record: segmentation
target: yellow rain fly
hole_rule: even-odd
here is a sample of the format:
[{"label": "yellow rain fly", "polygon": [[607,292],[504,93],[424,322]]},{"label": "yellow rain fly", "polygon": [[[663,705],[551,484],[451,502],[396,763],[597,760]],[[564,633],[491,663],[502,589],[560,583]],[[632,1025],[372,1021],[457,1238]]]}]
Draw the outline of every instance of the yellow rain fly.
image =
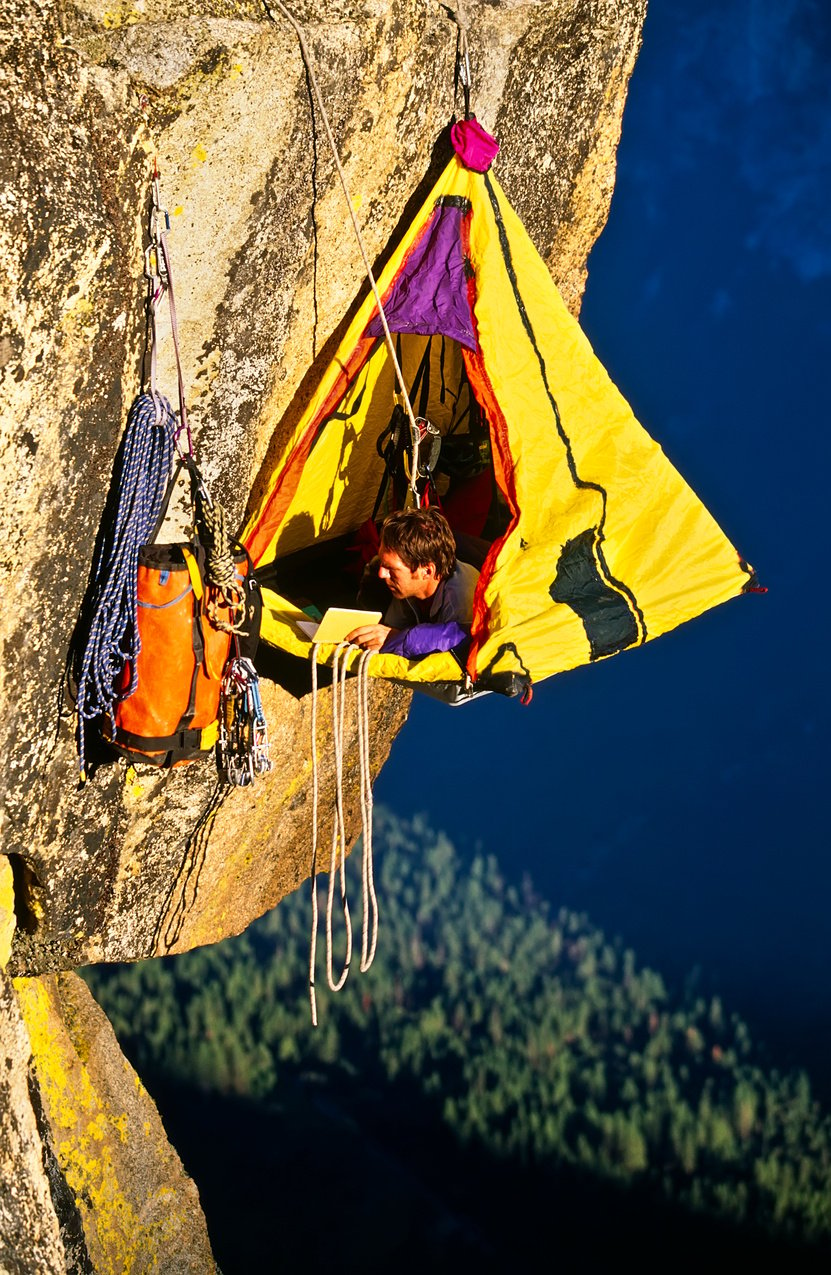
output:
[{"label": "yellow rain fly", "polygon": [[[442,494],[442,459],[438,462],[439,490],[450,524],[490,541],[475,599],[472,640],[464,668],[450,652],[415,661],[378,653],[370,661],[369,674],[417,683],[461,683],[466,674],[482,688],[510,689],[643,643],[753,586],[753,575],[697,497],[636,419],[595,355],[493,174],[471,171],[454,155],[378,279],[379,289],[415,410],[440,429],[448,462]],[[341,544],[373,516],[385,471],[377,443],[389,423],[397,387],[372,296],[368,296],[322,375],[279,461],[260,483],[262,493],[243,534],[257,568],[330,541]],[[266,587],[262,639],[294,655],[308,657],[311,644],[296,624],[306,617],[296,602]],[[463,472],[453,462],[466,455],[485,460]]]}]

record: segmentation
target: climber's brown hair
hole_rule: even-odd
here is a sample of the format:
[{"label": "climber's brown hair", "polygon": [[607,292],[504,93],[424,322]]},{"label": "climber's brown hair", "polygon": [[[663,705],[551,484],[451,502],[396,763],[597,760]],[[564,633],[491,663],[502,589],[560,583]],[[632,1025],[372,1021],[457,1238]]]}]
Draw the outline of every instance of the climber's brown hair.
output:
[{"label": "climber's brown hair", "polygon": [[444,516],[435,508],[412,509],[395,511],[389,515],[381,528],[381,547],[397,554],[408,569],[413,572],[418,568],[433,562],[439,580],[446,579],[452,574],[456,564],[456,552],[453,534]]}]

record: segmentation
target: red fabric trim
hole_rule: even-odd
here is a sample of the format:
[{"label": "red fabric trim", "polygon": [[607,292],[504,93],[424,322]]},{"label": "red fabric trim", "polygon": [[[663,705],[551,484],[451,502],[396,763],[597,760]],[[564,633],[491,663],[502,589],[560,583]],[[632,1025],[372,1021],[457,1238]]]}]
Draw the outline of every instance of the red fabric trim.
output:
[{"label": "red fabric trim", "polygon": [[377,344],[374,338],[366,339],[362,338],[354,348],[347,362],[343,365],[332,390],[310,422],[304,434],[295,447],[276,484],[260,517],[244,543],[255,566],[259,566],[281,526],[298,487],[303,468],[322,424],[344,397]]},{"label": "red fabric trim", "polygon": [[474,597],[471,647],[467,662],[467,671],[474,678],[479,650],[489,635],[487,630],[488,610],[484,598],[485,587],[489,583],[499,554],[518,522],[519,514],[514,478],[513,463],[509,444],[507,423],[489,380],[481,354],[463,351],[469,381],[476,397],[486,414],[490,429],[495,478],[498,486],[505,496],[512,516],[508,527],[501,537],[492,544],[482,568]]}]

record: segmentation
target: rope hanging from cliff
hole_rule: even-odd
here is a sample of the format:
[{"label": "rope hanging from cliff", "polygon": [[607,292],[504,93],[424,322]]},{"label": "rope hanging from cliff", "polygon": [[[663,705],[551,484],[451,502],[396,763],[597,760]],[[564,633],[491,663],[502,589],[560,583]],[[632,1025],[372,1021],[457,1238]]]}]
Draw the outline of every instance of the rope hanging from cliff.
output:
[{"label": "rope hanging from cliff", "polygon": [[[399,392],[410,424],[414,476],[418,471],[418,453],[420,434],[374,275],[354,208],[345,173],[336,144],[310,52],[303,29],[281,0],[262,0],[264,10],[271,21],[278,25],[271,7],[272,3],[291,25],[297,35],[304,63],[324,125],[367,277],[375,300],[387,348],[394,370]],[[414,478],[409,483],[415,506],[420,507],[421,499]]]},{"label": "rope hanging from cliff", "polygon": [[[176,365],[179,402],[179,424],[176,440],[180,456],[188,458],[196,504],[196,524],[206,551],[206,574],[208,582],[217,592],[207,600],[206,609],[214,628],[242,635],[245,616],[244,594],[235,569],[232,540],[224,508],[212,499],[204,480],[196,467],[193,441],[187,414],[179,341],[172,267],[167,237],[170,224],[167,210],[161,203],[159,170],[154,164],[153,183],[153,204],[151,216],[151,242],[145,254],[145,274],[150,282],[149,307],[151,330],[150,378],[152,395],[156,398],[158,308],[164,295],[168,299],[171,335]],[[231,619],[223,619],[223,610],[231,611]],[[184,435],[186,450],[182,445],[180,435]]]},{"label": "rope hanging from cliff", "polygon": [[310,942],[309,981],[309,991],[312,1025],[318,1027],[315,982],[317,936],[319,917],[317,890],[317,858],[319,783],[317,748],[317,644],[313,644],[311,652],[311,748],[312,770],[312,840],[310,882],[312,913],[312,922]]},{"label": "rope hanging from cliff", "polygon": [[[170,325],[170,330],[176,363],[179,410],[179,420],[175,436],[176,448],[181,458],[188,456],[193,460],[195,455],[186,406],[183,373],[181,362],[172,267],[167,239],[170,223],[168,211],[161,202],[159,170],[154,160],[152,180],[152,203],[150,217],[150,242],[145,252],[145,276],[148,281],[148,297],[147,302],[150,331],[150,393],[158,403],[161,397],[157,391],[158,326],[159,307],[163,298],[167,297]],[[182,446],[181,435],[185,437],[186,447]]]},{"label": "rope hanging from cliff", "polygon": [[[347,979],[352,959],[353,935],[346,888],[346,843],[343,786],[343,741],[348,651],[358,649],[343,641],[334,651],[332,695],[335,798],[326,911],[326,964],[328,985],[334,993],[341,990]],[[362,827],[362,934],[360,970],[365,973],[374,961],[378,935],[378,904],[374,881],[372,834],[372,800],[369,735],[369,698],[368,665],[372,652],[361,651],[357,672],[357,709]],[[310,878],[312,913],[309,971],[309,990],[312,1025],[318,1026],[315,982],[319,909],[317,893],[318,821],[319,805],[319,769],[317,743],[318,690],[317,654],[318,646],[314,643],[311,652],[312,844]],[[341,903],[346,933],[346,955],[339,979],[334,978],[333,923],[336,872],[339,876]]]},{"label": "rope hanging from cliff", "polygon": [[[141,648],[137,615],[137,573],[140,548],[153,537],[161,513],[172,463],[177,425],[170,403],[158,394],[142,394],[133,402],[114,472],[111,495],[117,495],[116,511],[106,534],[100,539],[88,595],[91,617],[77,690],[79,772],[83,783],[86,777],[85,722],[111,712],[116,699],[133,695],[137,685],[136,659]],[[127,662],[130,668],[130,684],[122,689],[117,686]]]},{"label": "rope hanging from cliff", "polygon": [[[343,801],[343,737],[347,665],[346,653],[350,644],[344,642],[337,644],[333,659],[332,697],[336,800],[333,821],[326,913],[326,959],[328,984],[333,993],[341,990],[347,979],[351,962],[353,937],[346,885],[346,843]],[[344,964],[339,978],[335,980],[333,970],[333,915],[336,869],[339,873],[341,906],[346,932],[346,952]]]},{"label": "rope hanging from cliff", "polygon": [[363,834],[362,845],[362,944],[360,969],[364,973],[371,967],[375,956],[378,934],[378,904],[375,890],[372,837],[373,829],[373,801],[371,781],[369,723],[369,692],[368,667],[372,651],[363,651],[358,663],[357,682],[357,705],[362,821]]}]

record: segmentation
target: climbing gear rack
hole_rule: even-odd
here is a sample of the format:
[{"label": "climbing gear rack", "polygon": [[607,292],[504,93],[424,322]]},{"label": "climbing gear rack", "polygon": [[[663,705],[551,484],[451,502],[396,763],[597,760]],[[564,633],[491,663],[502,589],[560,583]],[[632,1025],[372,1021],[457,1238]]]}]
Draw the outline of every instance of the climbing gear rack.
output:
[{"label": "climbing gear rack", "polygon": [[235,655],[229,659],[223,675],[220,692],[218,757],[219,773],[232,785],[244,787],[271,770],[267,726],[260,695],[258,675],[251,660],[243,656]]}]

